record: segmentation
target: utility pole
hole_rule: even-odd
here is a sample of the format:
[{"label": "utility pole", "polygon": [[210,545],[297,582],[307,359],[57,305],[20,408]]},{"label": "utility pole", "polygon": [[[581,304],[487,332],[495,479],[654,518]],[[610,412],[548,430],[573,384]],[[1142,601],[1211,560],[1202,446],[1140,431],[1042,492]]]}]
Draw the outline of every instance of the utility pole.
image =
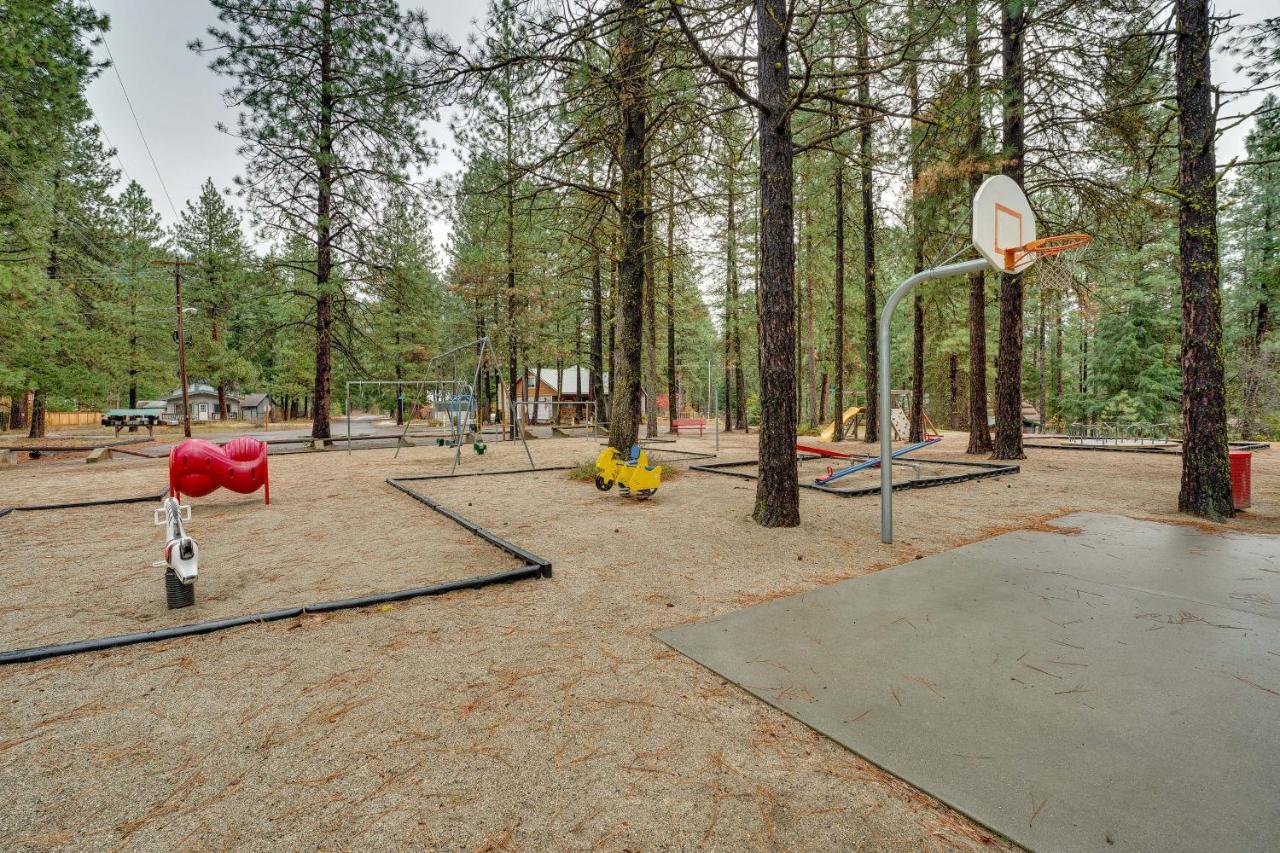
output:
[{"label": "utility pole", "polygon": [[171,262],[167,260],[152,262],[158,265],[166,266],[172,263],[174,276],[177,323],[177,341],[179,357],[179,376],[181,385],[184,437],[191,438],[189,390],[186,366],[184,312],[182,301],[182,276],[181,267],[186,266],[193,266],[195,262],[183,262],[176,258]]}]

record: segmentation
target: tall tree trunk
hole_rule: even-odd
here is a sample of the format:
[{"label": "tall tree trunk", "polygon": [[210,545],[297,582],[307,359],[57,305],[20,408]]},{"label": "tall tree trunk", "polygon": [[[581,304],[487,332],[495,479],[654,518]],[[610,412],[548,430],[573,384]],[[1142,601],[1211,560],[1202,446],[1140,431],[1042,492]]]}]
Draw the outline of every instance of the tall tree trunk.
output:
[{"label": "tall tree trunk", "polygon": [[1047,419],[1047,375],[1046,301],[1047,295],[1043,286],[1041,286],[1039,296],[1037,356],[1038,390],[1038,412],[1040,419],[1040,431],[1043,435],[1046,431],[1045,426]]},{"label": "tall tree trunk", "polygon": [[[920,209],[921,199],[920,175],[923,134],[920,120],[920,104],[918,66],[915,48],[908,53],[908,89],[911,119],[910,158],[910,192],[909,203],[913,250],[913,275],[924,270],[924,232]],[[924,295],[918,287],[913,299],[912,389],[908,441],[915,444],[924,440],[925,351]],[[910,36],[915,39],[915,3],[909,0],[907,10]]]},{"label": "tall tree trunk", "polygon": [[[985,454],[993,450],[988,417],[985,273],[981,271],[969,274],[969,396],[968,405],[969,441],[966,453]],[[979,40],[978,19],[979,12],[977,0],[969,0],[965,7],[966,85],[969,101],[968,107],[969,135],[967,148],[970,161],[970,196],[975,195],[983,178],[979,166],[982,150],[981,78],[980,69],[982,59]]]},{"label": "tall tree trunk", "polygon": [[[395,350],[397,355],[393,374],[397,383],[403,378],[403,354],[400,328],[397,326],[394,335]],[[394,409],[395,422],[397,426],[404,426],[404,390],[401,384],[396,384],[394,390],[396,395]],[[483,319],[477,321],[479,335],[483,337]]]},{"label": "tall tree trunk", "polygon": [[[129,354],[129,408],[133,409],[137,408],[138,402],[137,379],[139,371],[139,339],[137,331],[137,306],[131,289],[129,301],[130,321]],[[137,433],[137,426],[130,426],[128,432]]]},{"label": "tall tree trunk", "polygon": [[33,395],[30,410],[28,438],[44,438],[46,434],[45,413],[45,392],[41,389],[36,389]]},{"label": "tall tree trunk", "polygon": [[1089,354],[1088,345],[1089,340],[1088,333],[1089,331],[1086,323],[1082,317],[1081,324],[1081,355],[1079,375],[1079,393],[1083,395],[1087,394],[1089,386],[1088,355]]},{"label": "tall tree trunk", "polygon": [[[819,381],[819,401],[817,407],[819,419],[824,418],[827,410],[828,380],[828,374],[825,369],[821,374]],[[815,426],[820,422],[815,421]]]},{"label": "tall tree trunk", "polygon": [[595,414],[598,419],[604,396],[603,385],[603,321],[602,274],[600,250],[596,242],[596,235],[593,233],[592,242],[591,315],[590,370],[590,395],[596,406]]},{"label": "tall tree trunk", "polygon": [[[1001,274],[999,348],[997,358],[996,435],[991,458],[1005,460],[1025,458],[1022,446],[1022,387],[1023,286],[1021,274]],[[1004,173],[1022,187],[1025,167],[1024,106],[1025,101],[1023,51],[1027,11],[1022,0],[1002,0],[1003,96],[1003,125]]]},{"label": "tall tree trunk", "polygon": [[608,356],[607,361],[609,378],[605,386],[606,399],[602,404],[607,418],[611,418],[616,386],[615,381],[617,370],[617,352],[616,348],[617,326],[618,287],[620,279],[618,258],[620,246],[621,227],[619,227],[618,239],[614,241],[614,258],[610,263],[610,277],[608,301],[609,315],[607,324],[608,332]]},{"label": "tall tree trunk", "polygon": [[[878,340],[877,336],[878,306],[875,255],[875,202],[872,165],[872,140],[871,136],[873,113],[869,106],[859,108],[859,145],[862,227],[865,330],[865,373],[864,440],[868,443],[879,442],[878,421]],[[858,97],[861,104],[870,105],[870,65],[866,14],[864,10],[859,12],[857,44]]]},{"label": "tall tree trunk", "polygon": [[[220,420],[224,421],[228,420],[227,385],[224,379],[219,379],[216,387],[218,399],[219,415]],[[219,322],[216,315],[211,318],[212,324],[211,337],[216,345],[221,339],[221,331]]]},{"label": "tall tree trunk", "polygon": [[316,266],[316,341],[312,428],[312,438],[330,438],[331,355],[332,341],[332,211],[333,189],[332,185],[334,94],[333,44],[331,0],[323,0],[321,11],[322,36],[319,61],[320,115],[316,164],[318,172],[316,236],[317,251]]},{"label": "tall tree trunk", "polygon": [[653,203],[652,174],[646,164],[646,177],[644,198],[645,212],[644,253],[644,337],[645,341],[644,364],[644,394],[646,418],[646,436],[651,438],[658,436],[658,380],[656,334],[656,279],[655,248],[653,226]]},{"label": "tall tree trunk", "polygon": [[14,430],[25,428],[25,409],[23,404],[26,390],[18,390],[11,393],[8,428]]},{"label": "tall tree trunk", "polygon": [[757,489],[753,518],[763,527],[787,527],[799,525],[798,470],[795,460],[796,420],[794,393],[796,379],[790,358],[795,349],[794,300],[793,146],[790,119],[790,86],[788,44],[789,11],[785,0],[756,0],[758,47],[760,209],[761,268],[758,288],[761,307],[761,422]]},{"label": "tall tree trunk", "polygon": [[645,0],[620,0],[620,20],[615,50],[621,80],[619,93],[622,127],[620,155],[619,202],[621,245],[618,268],[616,312],[617,340],[615,375],[611,377],[612,405],[609,444],[624,454],[638,440],[641,391],[642,314],[644,309],[644,254],[646,230],[645,179],[646,157],[645,149],[648,97],[646,44],[643,19]]},{"label": "tall tree trunk", "polygon": [[1215,117],[1211,87],[1210,57],[1213,27],[1208,0],[1177,0],[1176,73],[1179,140],[1179,250],[1182,292],[1183,446],[1181,487],[1178,502],[1181,511],[1212,518],[1230,517],[1234,514],[1228,456],[1217,220],[1217,179],[1215,159]]},{"label": "tall tree trunk", "polygon": [[739,321],[734,328],[734,342],[735,364],[733,373],[735,418],[737,425],[745,434],[749,434],[750,430],[748,419],[746,382],[742,343],[742,326]]},{"label": "tall tree trunk", "polygon": [[667,383],[670,414],[672,418],[678,417],[681,410],[681,402],[677,379],[676,328],[675,319],[674,242],[675,189],[673,180],[669,185],[666,225],[666,241],[665,264],[666,280],[667,360]]},{"label": "tall tree trunk", "polygon": [[1063,390],[1063,360],[1064,356],[1063,341],[1063,297],[1060,292],[1055,298],[1054,309],[1054,341],[1053,392],[1053,404],[1054,422],[1061,430]]},{"label": "tall tree trunk", "polygon": [[[842,155],[837,151],[834,180],[835,234],[834,282],[834,365],[835,381],[833,415],[835,423],[834,441],[840,442],[845,440],[843,411],[845,394],[845,223],[844,196],[844,160]],[[833,115],[832,120],[833,130],[837,127],[838,119]]]},{"label": "tall tree trunk", "polygon": [[909,419],[909,442],[923,442],[924,435],[925,355],[924,339],[925,329],[923,299],[918,292],[913,299],[913,340],[911,408]]},{"label": "tall tree trunk", "polygon": [[[745,427],[745,420],[737,417],[735,402],[740,405],[742,401],[730,399],[738,396],[738,385],[730,392],[729,369],[736,375],[741,373],[742,367],[739,331],[740,314],[738,302],[739,296],[736,214],[736,181],[735,152],[732,145],[726,145],[726,293],[724,311],[726,332],[724,361],[726,366],[725,389],[725,414],[727,431]],[[711,393],[709,388],[708,399]]]},{"label": "tall tree trunk", "polygon": [[814,300],[813,245],[812,236],[813,224],[811,219],[807,219],[805,237],[805,324],[807,343],[806,351],[807,369],[807,388],[808,398],[807,421],[810,426],[816,426],[819,422],[821,410],[818,405],[817,392],[818,352],[816,338],[816,322]]},{"label": "tall tree trunk", "polygon": [[509,435],[512,441],[520,437],[521,423],[520,412],[517,408],[518,358],[519,341],[518,334],[518,301],[515,250],[515,217],[514,133],[512,109],[508,102],[504,116],[505,164],[505,237],[504,254],[506,281],[506,300],[508,336],[508,401]]},{"label": "tall tree trunk", "polygon": [[966,452],[972,454],[984,454],[991,452],[992,444],[988,409],[985,312],[986,308],[985,273],[981,271],[969,275],[969,442]]},{"label": "tall tree trunk", "polygon": [[958,373],[958,354],[950,353],[948,360],[948,420],[949,428],[954,430],[960,427],[960,413],[958,405],[959,386]]},{"label": "tall tree trunk", "polygon": [[1265,346],[1271,324],[1271,300],[1269,274],[1271,268],[1273,215],[1270,195],[1264,195],[1261,227],[1262,239],[1260,269],[1262,273],[1257,276],[1258,293],[1252,319],[1253,325],[1252,333],[1245,346],[1240,426],[1242,439],[1249,440],[1257,438],[1261,416],[1261,397],[1269,366]]}]

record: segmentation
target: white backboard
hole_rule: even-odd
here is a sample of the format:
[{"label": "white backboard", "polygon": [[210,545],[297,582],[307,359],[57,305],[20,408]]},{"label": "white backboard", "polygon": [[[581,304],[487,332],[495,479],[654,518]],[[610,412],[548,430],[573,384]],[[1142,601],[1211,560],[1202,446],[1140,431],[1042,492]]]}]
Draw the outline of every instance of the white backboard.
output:
[{"label": "white backboard", "polygon": [[994,269],[1001,271],[1022,271],[1035,262],[1038,253],[1032,252],[1019,254],[1011,270],[1006,265],[1006,249],[1018,248],[1037,238],[1035,216],[1022,190],[1014,180],[1004,175],[996,175],[986,179],[973,198],[972,238],[974,246],[989,262]]}]

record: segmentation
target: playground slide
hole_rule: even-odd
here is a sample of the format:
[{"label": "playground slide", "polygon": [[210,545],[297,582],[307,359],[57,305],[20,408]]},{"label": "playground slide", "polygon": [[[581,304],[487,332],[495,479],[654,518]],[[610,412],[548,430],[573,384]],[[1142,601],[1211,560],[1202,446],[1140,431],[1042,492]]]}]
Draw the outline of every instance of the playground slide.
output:
[{"label": "playground slide", "polygon": [[[836,429],[836,423],[833,421],[824,428],[819,435],[819,441],[828,442],[833,440]],[[843,412],[843,421],[847,429],[851,420],[863,411],[861,406],[852,406]]]}]

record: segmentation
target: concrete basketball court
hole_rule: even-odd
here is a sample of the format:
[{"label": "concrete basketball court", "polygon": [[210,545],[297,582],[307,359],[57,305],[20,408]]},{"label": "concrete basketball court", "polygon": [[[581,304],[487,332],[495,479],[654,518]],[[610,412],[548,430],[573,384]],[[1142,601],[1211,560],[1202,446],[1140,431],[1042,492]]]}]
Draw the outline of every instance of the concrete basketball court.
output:
[{"label": "concrete basketball court", "polygon": [[879,572],[658,634],[659,639],[767,702],[1023,846],[1038,850],[1277,850],[1280,842],[1280,537],[1205,533],[1193,528],[1098,514],[1078,514],[1055,521],[1056,531],[1018,531]]}]

